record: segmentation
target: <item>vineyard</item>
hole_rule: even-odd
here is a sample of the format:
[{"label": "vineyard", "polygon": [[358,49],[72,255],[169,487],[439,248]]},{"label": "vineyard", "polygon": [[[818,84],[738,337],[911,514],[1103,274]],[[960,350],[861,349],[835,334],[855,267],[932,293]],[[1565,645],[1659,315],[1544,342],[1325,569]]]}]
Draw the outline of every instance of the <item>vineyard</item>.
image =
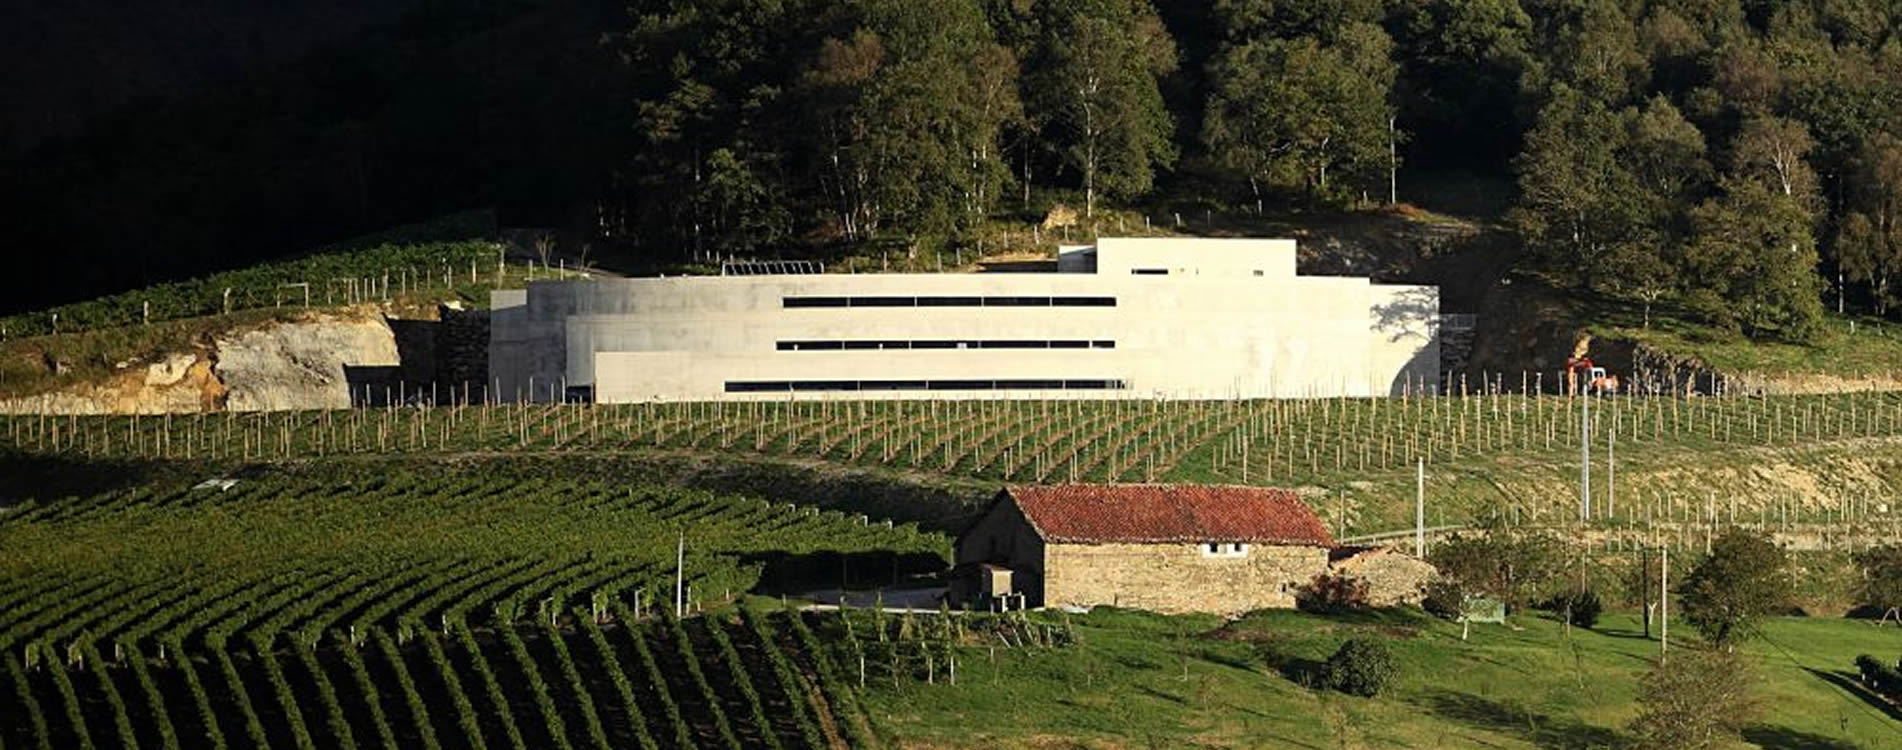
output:
[{"label": "vineyard", "polygon": [[541,481],[505,482],[395,476],[377,482],[320,484],[279,479],[210,481],[191,487],[142,489],[21,506],[0,519],[0,747],[27,747],[743,747],[870,746],[864,719],[801,623],[781,615],[711,618],[674,616],[675,554],[685,540],[682,615],[719,607],[768,578],[826,584],[886,582],[920,560],[932,570],[944,565],[944,538],[859,517],[684,490]]},{"label": "vineyard", "polygon": [[[1577,515],[1581,442],[1590,442],[1599,497],[1591,520],[1616,524],[1701,513],[1712,496],[1726,498],[1726,512],[1754,514],[1757,520],[1866,522],[1887,529],[1899,518],[1874,501],[1899,489],[1888,467],[1902,461],[1902,393],[1854,392],[1823,396],[1574,398],[1494,392],[1450,396],[1352,399],[1197,401],[802,401],[727,403],[481,405],[318,412],[92,418],[19,416],[0,421],[0,443],[25,452],[87,460],[100,458],[261,462],[363,455],[684,453],[761,456],[898,472],[1018,482],[1189,481],[1316,487],[1332,495],[1323,511],[1341,534],[1410,525],[1415,467],[1423,464],[1449,522],[1485,510],[1502,510],[1539,521]],[[1781,466],[1808,475],[1791,481],[1766,468]]]}]

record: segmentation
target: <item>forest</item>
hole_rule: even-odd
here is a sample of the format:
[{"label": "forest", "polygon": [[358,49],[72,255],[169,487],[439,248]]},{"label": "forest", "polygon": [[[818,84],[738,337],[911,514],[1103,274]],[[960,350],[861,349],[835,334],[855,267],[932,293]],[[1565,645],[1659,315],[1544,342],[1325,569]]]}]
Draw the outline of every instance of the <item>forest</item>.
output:
[{"label": "forest", "polygon": [[[14,159],[1,175],[30,225],[15,238],[110,258],[137,244],[143,282],[288,253],[335,235],[471,206],[494,206],[504,225],[582,227],[603,256],[682,263],[732,255],[829,257],[884,246],[915,254],[967,248],[987,221],[1037,221],[1054,201],[1075,207],[1087,227],[1099,212],[1203,201],[1236,212],[1370,211],[1413,202],[1436,208],[1414,188],[1426,182],[1491,181],[1511,186],[1509,201],[1483,216],[1520,240],[1519,265],[1561,285],[1649,306],[1662,304],[1751,337],[1802,341],[1823,325],[1825,310],[1889,316],[1902,294],[1902,8],[1883,0],[997,0],[636,0],[623,7],[575,0],[550,4],[500,2],[478,15],[426,2],[397,26],[258,75],[241,90],[148,106]],[[134,280],[92,270],[90,294]],[[197,146],[193,160],[160,138]]]}]

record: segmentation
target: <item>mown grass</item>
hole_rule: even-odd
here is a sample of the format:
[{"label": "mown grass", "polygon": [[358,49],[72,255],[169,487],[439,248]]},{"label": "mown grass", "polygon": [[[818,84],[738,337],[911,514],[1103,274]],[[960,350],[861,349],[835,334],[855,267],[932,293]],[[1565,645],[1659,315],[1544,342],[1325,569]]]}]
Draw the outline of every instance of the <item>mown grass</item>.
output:
[{"label": "mown grass", "polygon": [[[1656,659],[1658,642],[1643,638],[1634,615],[1609,615],[1598,628],[1569,630],[1544,617],[1514,616],[1514,627],[1476,624],[1464,642],[1458,625],[1404,611],[1334,619],[1290,611],[1261,612],[1232,623],[1205,616],[1165,616],[1125,611],[1100,610],[1072,617],[1080,645],[1050,650],[1010,650],[965,648],[958,686],[910,684],[872,689],[867,700],[886,731],[910,748],[1246,748],[1429,747],[1573,748],[1618,747],[1628,739],[1624,727],[1635,714],[1638,679]],[[1756,746],[1770,748],[1880,748],[1902,743],[1902,725],[1844,685],[1856,654],[1902,652],[1902,631],[1846,620],[1783,618],[1770,622],[1767,639],[1747,645],[1767,711],[1746,736]],[[1356,633],[1387,639],[1403,664],[1403,677],[1392,693],[1369,699],[1305,688],[1301,677]],[[1680,622],[1673,639],[1691,635]]]}]

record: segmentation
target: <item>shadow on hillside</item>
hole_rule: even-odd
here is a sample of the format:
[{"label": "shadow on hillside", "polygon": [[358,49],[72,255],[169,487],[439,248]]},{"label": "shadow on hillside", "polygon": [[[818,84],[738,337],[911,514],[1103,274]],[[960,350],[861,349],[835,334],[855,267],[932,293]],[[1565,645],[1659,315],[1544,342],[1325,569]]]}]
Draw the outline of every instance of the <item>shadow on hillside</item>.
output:
[{"label": "shadow on hillside", "polygon": [[1839,671],[1831,672],[1805,667],[1805,671],[1822,680],[1848,693],[1881,712],[1893,720],[1902,722],[1902,710],[1882,700],[1860,684],[1855,674],[1847,671]]},{"label": "shadow on hillside", "polygon": [[1745,728],[1741,734],[1746,741],[1766,750],[1860,750],[1861,746],[1854,743],[1841,741],[1815,734],[1781,727],[1763,726]]},{"label": "shadow on hillside", "polygon": [[943,572],[947,565],[943,557],[930,553],[875,550],[849,553],[826,551],[796,554],[780,551],[746,553],[740,557],[742,564],[761,566],[760,580],[753,593],[768,595],[798,593],[817,588],[857,589],[900,585]]},{"label": "shadow on hillside", "polygon": [[1423,700],[1423,707],[1437,716],[1476,727],[1517,735],[1539,747],[1554,750],[1584,750],[1621,746],[1624,740],[1618,732],[1607,728],[1589,725],[1568,717],[1556,717],[1536,712],[1530,708],[1466,693],[1439,690]]}]

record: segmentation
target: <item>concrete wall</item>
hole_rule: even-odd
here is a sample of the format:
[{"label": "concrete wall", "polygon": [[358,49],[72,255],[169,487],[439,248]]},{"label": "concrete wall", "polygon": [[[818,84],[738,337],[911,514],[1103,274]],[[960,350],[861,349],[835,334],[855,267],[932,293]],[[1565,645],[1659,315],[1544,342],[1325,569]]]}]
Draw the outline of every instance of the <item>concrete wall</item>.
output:
[{"label": "concrete wall", "polygon": [[[565,385],[592,387],[597,401],[732,399],[784,400],[795,393],[727,393],[727,381],[856,380],[1114,380],[1124,387],[1112,390],[1019,389],[1008,391],[838,391],[797,393],[796,398],[1204,398],[1386,395],[1439,380],[1434,330],[1439,308],[1434,288],[1374,286],[1362,277],[1297,277],[1292,240],[1102,239],[1095,248],[1095,272],[984,274],[910,274],[713,277],[534,282],[524,291],[495,293],[493,299],[491,376],[504,401],[521,394],[548,401]],[[784,307],[786,296],[1114,297],[1114,307]],[[777,342],[815,340],[1113,340],[1114,349],[1021,349],[778,351]],[[1139,267],[1169,270],[1167,275],[1133,275]]]},{"label": "concrete wall", "polygon": [[1075,605],[1079,606],[1112,605],[1167,613],[1204,612],[1235,614],[1258,609],[1294,607],[1297,589],[1327,569],[1327,550],[1317,547],[1252,545],[1245,557],[1206,556],[1199,544],[1055,544],[1047,546],[1044,564],[1044,605],[1049,606]]}]

